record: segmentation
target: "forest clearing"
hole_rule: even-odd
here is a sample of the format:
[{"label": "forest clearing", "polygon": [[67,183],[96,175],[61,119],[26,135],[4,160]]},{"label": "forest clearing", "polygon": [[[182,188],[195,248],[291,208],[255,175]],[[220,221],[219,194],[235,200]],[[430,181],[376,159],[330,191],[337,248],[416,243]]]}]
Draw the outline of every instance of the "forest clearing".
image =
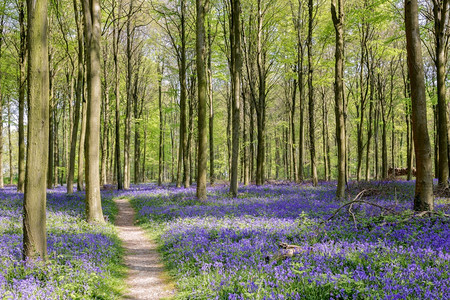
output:
[{"label": "forest clearing", "polygon": [[448,84],[449,0],[7,0],[0,0],[0,299],[426,299],[450,299],[450,198],[449,175],[450,161]]}]

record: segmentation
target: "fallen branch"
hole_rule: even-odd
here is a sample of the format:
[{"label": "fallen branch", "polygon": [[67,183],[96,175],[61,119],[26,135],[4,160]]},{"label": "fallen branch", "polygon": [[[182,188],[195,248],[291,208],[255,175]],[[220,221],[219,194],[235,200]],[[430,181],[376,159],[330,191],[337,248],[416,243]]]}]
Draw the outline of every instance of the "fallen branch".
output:
[{"label": "fallen branch", "polygon": [[360,199],[363,195],[365,193],[369,191],[370,190],[361,190],[363,191],[359,192],[353,200],[344,204],[337,209],[335,211],[329,218],[319,223],[319,225],[325,224],[326,223],[334,218],[339,212],[339,211],[347,206],[351,206],[352,207],[354,203],[362,203],[376,207],[377,207],[383,210],[392,212],[393,213],[397,213],[394,209],[385,207],[365,200]]},{"label": "fallen branch", "polygon": [[[344,208],[348,206],[348,213],[352,216],[355,228],[357,228],[357,223],[356,216],[352,210],[355,203],[361,203],[373,206],[381,209],[382,210],[390,212],[395,215],[400,214],[392,208],[382,206],[365,200],[359,199],[370,190],[363,190],[357,194],[353,200],[344,204],[337,208],[331,216],[325,220],[321,221],[317,227],[316,232],[317,234],[322,227],[323,230],[323,225],[331,220]],[[302,253],[306,251],[305,247],[280,242],[278,247],[280,248],[279,252],[275,254],[271,257],[267,255],[265,259],[268,264],[272,260],[281,260],[286,258],[290,258],[298,254]],[[401,221],[405,222],[415,217],[423,217],[427,215],[429,216],[433,215],[447,217],[448,219],[450,215],[441,212],[429,211],[424,211],[420,212],[414,212],[406,219]],[[385,222],[380,225],[386,224]]]}]

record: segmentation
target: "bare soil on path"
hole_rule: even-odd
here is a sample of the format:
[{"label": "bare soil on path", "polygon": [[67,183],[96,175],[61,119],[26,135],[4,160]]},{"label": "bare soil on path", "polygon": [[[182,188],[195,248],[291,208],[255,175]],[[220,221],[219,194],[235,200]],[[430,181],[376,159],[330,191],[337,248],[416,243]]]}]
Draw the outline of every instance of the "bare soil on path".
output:
[{"label": "bare soil on path", "polygon": [[173,285],[169,284],[165,273],[160,254],[158,253],[156,244],[147,237],[142,229],[134,225],[135,215],[134,211],[127,199],[117,199],[116,201],[119,211],[115,223],[119,234],[119,238],[123,241],[123,246],[125,250],[125,264],[128,268],[127,285],[130,291],[125,295],[125,299],[130,299],[137,300],[171,298],[175,293]]}]

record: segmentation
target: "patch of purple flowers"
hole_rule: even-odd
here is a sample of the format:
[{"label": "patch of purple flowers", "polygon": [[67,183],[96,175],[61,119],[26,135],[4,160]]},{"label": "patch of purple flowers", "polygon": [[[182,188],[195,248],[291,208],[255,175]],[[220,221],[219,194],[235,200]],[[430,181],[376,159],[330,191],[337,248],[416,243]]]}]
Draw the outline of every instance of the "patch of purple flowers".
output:
[{"label": "patch of purple flowers", "polygon": [[[153,230],[161,230],[160,240],[166,261],[176,277],[180,298],[199,299],[425,299],[449,299],[450,231],[448,218],[437,216],[430,218],[408,218],[414,189],[412,182],[377,182],[370,185],[380,187],[383,192],[365,199],[404,213],[396,217],[381,217],[382,212],[378,207],[362,204],[355,205],[353,209],[357,220],[357,224],[345,209],[324,226],[319,223],[328,218],[342,203],[334,200],[335,188],[334,183],[324,183],[317,187],[291,184],[241,187],[239,198],[229,198],[227,194],[228,186],[219,186],[208,189],[208,201],[202,202],[196,201],[194,188],[186,190],[148,185],[127,192],[138,213],[139,222],[148,225]],[[284,259],[264,259],[276,256],[280,242],[303,246],[301,252],[292,258]],[[441,204],[436,209],[448,211],[448,207]],[[357,186],[350,186],[351,191],[355,194]],[[440,198],[439,203],[446,202]]]},{"label": "patch of purple flowers", "polygon": [[[84,194],[76,193],[71,196],[67,196],[63,188],[49,190],[47,199],[48,263],[44,264],[40,262],[35,263],[22,261],[22,207],[23,195],[16,192],[15,188],[0,189],[0,263],[0,294],[3,299],[82,299],[100,297],[112,299],[117,296],[112,292],[104,294],[104,284],[111,278],[110,269],[112,263],[120,263],[120,248],[112,225],[102,226],[90,225],[84,221]],[[105,214],[112,218],[113,204],[109,197],[105,197],[104,206]]]}]

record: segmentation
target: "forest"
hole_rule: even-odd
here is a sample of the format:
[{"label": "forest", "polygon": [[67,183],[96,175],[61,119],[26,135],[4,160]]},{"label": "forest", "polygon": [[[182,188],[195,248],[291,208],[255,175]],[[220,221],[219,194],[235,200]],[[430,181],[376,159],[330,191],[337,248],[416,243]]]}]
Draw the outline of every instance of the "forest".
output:
[{"label": "forest", "polygon": [[448,96],[449,0],[25,0],[0,0],[0,299],[450,299],[450,235],[450,129]]}]

